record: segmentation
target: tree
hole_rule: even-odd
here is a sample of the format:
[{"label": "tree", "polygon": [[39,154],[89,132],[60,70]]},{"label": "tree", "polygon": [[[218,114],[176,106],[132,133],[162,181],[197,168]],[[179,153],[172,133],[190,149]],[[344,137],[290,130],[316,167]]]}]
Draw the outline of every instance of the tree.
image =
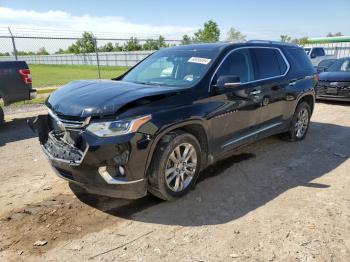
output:
[{"label": "tree", "polygon": [[184,35],[183,35],[181,43],[183,45],[187,45],[191,43],[192,41],[190,36],[186,34]]},{"label": "tree", "polygon": [[219,41],[220,35],[220,30],[218,27],[217,23],[212,20],[210,20],[205,23],[204,22],[204,27],[203,29],[199,29],[198,31],[194,33],[194,40],[200,42],[215,42]]},{"label": "tree", "polygon": [[226,41],[233,42],[242,42],[246,41],[246,36],[241,33],[241,32],[237,30],[233,27],[231,27],[228,32],[227,34]]},{"label": "tree", "polygon": [[142,50],[142,46],[140,45],[138,40],[137,39],[137,38],[132,37],[124,44],[123,49],[123,50],[128,51],[135,51]]},{"label": "tree", "polygon": [[114,47],[112,43],[110,42],[109,42],[98,49],[100,50],[98,51],[103,52],[110,52],[114,51]]},{"label": "tree", "polygon": [[40,47],[42,48],[39,48],[38,52],[35,54],[40,55],[48,55],[50,54],[46,51],[45,47]]},{"label": "tree", "polygon": [[160,48],[169,47],[169,45],[165,42],[165,38],[164,37],[160,35],[158,39],[157,40],[151,39],[147,39],[143,45],[142,48],[144,50],[159,50]]},{"label": "tree", "polygon": [[157,41],[157,49],[164,48],[164,47],[168,47],[168,44],[166,44],[165,39],[162,35],[160,35]]},{"label": "tree", "polygon": [[335,37],[342,36],[344,35],[340,32],[338,32],[334,34],[330,33],[327,34],[327,37]]},{"label": "tree", "polygon": [[304,37],[300,38],[299,39],[297,38],[293,39],[292,42],[293,43],[300,45],[306,45],[308,42],[308,37]]},{"label": "tree", "polygon": [[90,53],[95,52],[95,42],[93,34],[88,32],[84,32],[82,35],[82,38],[79,39],[74,43],[70,46],[68,48],[68,52],[71,53],[79,54],[80,53]]},{"label": "tree", "polygon": [[290,36],[286,35],[280,35],[280,41],[283,42],[291,42],[292,38]]},{"label": "tree", "polygon": [[158,44],[156,40],[152,39],[147,39],[143,45],[143,50],[157,50],[158,48]]}]

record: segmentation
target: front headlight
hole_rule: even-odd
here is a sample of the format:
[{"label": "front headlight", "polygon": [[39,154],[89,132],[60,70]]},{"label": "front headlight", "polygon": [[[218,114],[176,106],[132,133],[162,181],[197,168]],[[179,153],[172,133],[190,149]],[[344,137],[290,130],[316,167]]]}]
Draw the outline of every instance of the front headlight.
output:
[{"label": "front headlight", "polygon": [[100,137],[109,137],[127,134],[136,132],[139,128],[142,125],[147,122],[151,119],[151,115],[146,115],[148,116],[144,116],[137,118],[130,119],[120,120],[105,122],[100,122],[92,123],[85,129],[88,131]]}]

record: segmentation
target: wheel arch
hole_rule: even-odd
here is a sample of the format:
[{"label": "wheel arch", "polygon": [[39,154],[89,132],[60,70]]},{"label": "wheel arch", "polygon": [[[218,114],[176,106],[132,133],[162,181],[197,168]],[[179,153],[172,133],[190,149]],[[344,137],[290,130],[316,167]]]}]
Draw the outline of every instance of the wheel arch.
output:
[{"label": "wheel arch", "polygon": [[295,107],[296,110],[296,108],[301,102],[305,102],[308,103],[311,109],[311,113],[313,113],[315,104],[315,98],[313,94],[306,94],[302,96],[301,96],[298,101]]},{"label": "wheel arch", "polygon": [[208,135],[207,130],[202,120],[190,120],[192,121],[187,121],[175,124],[159,132],[156,136],[151,145],[150,151],[147,158],[145,171],[145,175],[147,176],[150,165],[157,147],[161,139],[167,134],[172,131],[179,130],[189,133],[196,137],[201,147],[201,157],[202,161],[201,168],[202,169],[207,166],[208,161],[209,145]]}]

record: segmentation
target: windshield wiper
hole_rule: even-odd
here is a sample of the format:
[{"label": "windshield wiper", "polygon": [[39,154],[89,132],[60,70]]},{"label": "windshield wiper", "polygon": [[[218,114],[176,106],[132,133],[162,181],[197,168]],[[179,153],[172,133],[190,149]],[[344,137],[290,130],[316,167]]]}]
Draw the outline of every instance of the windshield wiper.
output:
[{"label": "windshield wiper", "polygon": [[139,81],[133,81],[134,83],[148,85],[152,85],[159,86],[163,84],[159,82],[153,82]]}]

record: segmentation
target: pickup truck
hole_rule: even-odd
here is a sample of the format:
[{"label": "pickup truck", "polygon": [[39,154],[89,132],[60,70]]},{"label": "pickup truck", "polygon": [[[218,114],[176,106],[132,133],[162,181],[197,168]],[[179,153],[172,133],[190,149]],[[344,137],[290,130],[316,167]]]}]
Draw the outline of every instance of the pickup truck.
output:
[{"label": "pickup truck", "polygon": [[[26,62],[22,61],[7,61],[3,62],[0,62],[0,101],[2,98],[4,105],[8,105],[15,102],[20,101],[33,99],[36,95],[36,90],[32,88],[32,80],[31,76],[30,71]],[[4,114],[3,110],[0,104],[0,126],[4,121]]]},{"label": "pickup truck", "polygon": [[322,61],[326,59],[335,59],[338,57],[335,55],[326,55],[325,49],[322,47],[305,47],[304,49],[307,55],[311,61],[312,65],[315,67]]}]

